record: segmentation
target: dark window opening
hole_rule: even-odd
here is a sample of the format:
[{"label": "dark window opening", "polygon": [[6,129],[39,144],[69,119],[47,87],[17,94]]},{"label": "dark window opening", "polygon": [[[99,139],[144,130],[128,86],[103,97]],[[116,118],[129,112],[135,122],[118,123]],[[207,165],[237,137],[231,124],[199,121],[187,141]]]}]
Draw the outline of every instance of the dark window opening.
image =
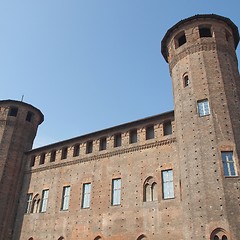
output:
[{"label": "dark window opening", "polygon": [[207,37],[212,37],[212,35],[211,28],[209,27],[201,27],[200,26],[199,31],[200,38]]},{"label": "dark window opening", "polygon": [[93,149],[93,143],[94,142],[91,141],[87,142],[86,149],[86,154],[92,153]]},{"label": "dark window opening", "polygon": [[55,150],[51,152],[50,161],[50,162],[54,162],[56,159],[56,151]]},{"label": "dark window opening", "polygon": [[44,152],[42,155],[41,153],[40,159],[40,163],[39,164],[41,165],[45,163],[45,156],[46,156]]},{"label": "dark window opening", "polygon": [[36,157],[34,155],[31,159],[30,163],[30,167],[33,167],[35,165],[35,161]]},{"label": "dark window opening", "polygon": [[190,82],[188,75],[185,75],[183,79],[183,83],[184,87],[185,87],[189,86]]},{"label": "dark window opening", "polygon": [[163,125],[163,130],[164,136],[169,135],[173,134],[172,133],[172,124],[170,120],[169,122],[165,122]]},{"label": "dark window opening", "polygon": [[178,38],[178,47],[179,47],[186,43],[186,38],[185,34],[181,36]]},{"label": "dark window opening", "polygon": [[146,140],[151,139],[155,138],[154,137],[154,126],[148,126],[146,129]]},{"label": "dark window opening", "polygon": [[66,159],[67,158],[68,148],[66,147],[62,149],[62,152],[61,159]]},{"label": "dark window opening", "polygon": [[129,143],[131,144],[132,143],[136,143],[137,141],[137,130],[135,129],[136,130],[131,130],[130,133]]},{"label": "dark window opening", "polygon": [[16,107],[11,107],[9,111],[9,116],[12,116],[16,117],[18,112],[18,108]]},{"label": "dark window opening", "polygon": [[31,122],[33,117],[33,113],[29,111],[28,112],[26,117],[26,121]]},{"label": "dark window opening", "polygon": [[73,157],[79,156],[80,150],[80,145],[78,144],[74,146],[73,153]]},{"label": "dark window opening", "polygon": [[121,146],[121,142],[122,138],[121,140],[121,134],[116,134],[114,137],[114,147],[118,147]]},{"label": "dark window opening", "polygon": [[100,139],[99,149],[100,151],[105,150],[106,150],[107,145],[107,141],[105,137]]}]

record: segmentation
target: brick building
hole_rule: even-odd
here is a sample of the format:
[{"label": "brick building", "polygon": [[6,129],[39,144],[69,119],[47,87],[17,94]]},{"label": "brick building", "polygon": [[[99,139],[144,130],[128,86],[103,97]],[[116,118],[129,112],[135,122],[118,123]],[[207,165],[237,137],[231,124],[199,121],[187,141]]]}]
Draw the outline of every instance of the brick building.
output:
[{"label": "brick building", "polygon": [[222,16],[208,14],[194,16],[181,21],[168,30],[162,41],[162,54],[168,63],[172,78],[175,110],[49,145],[32,150],[32,145],[38,126],[44,118],[40,110],[26,103],[10,100],[0,101],[0,235],[2,240],[42,240],[47,239],[64,240],[118,240],[173,239],[186,240],[240,240],[240,160],[240,80],[235,49],[239,41],[238,29],[232,21]]}]

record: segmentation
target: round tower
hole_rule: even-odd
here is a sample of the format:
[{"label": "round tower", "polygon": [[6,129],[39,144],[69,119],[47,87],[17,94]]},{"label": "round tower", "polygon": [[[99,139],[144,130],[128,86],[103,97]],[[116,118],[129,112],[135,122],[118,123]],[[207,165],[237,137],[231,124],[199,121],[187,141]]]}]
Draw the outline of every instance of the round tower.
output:
[{"label": "round tower", "polygon": [[24,153],[32,148],[33,141],[36,135],[38,126],[43,122],[44,117],[40,110],[26,103],[12,100],[0,101],[0,181],[0,235],[0,239],[11,239],[11,237],[14,225],[16,211],[24,168]]},{"label": "round tower", "polygon": [[234,23],[228,18],[212,14],[198,15],[182,20],[168,30],[162,41],[162,53],[165,59],[169,64],[170,73],[172,78],[175,109],[175,131],[178,143],[180,179],[183,219],[184,227],[183,232],[185,239],[238,240],[240,235],[240,180],[239,176],[240,138],[240,79],[238,69],[238,64],[235,50],[239,41],[239,32]]}]

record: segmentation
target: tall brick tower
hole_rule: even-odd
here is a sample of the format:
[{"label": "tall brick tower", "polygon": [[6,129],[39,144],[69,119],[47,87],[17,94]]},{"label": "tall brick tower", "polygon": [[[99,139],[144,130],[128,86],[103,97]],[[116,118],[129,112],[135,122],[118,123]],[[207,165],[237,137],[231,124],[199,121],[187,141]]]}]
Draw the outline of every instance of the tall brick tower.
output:
[{"label": "tall brick tower", "polygon": [[175,121],[176,127],[175,131],[178,143],[181,195],[183,216],[179,221],[183,221],[185,239],[240,240],[240,180],[239,176],[240,140],[240,79],[238,69],[238,64],[235,50],[239,41],[239,31],[233,22],[227,18],[212,14],[194,16],[181,21],[168,30],[162,41],[162,53],[165,59],[169,64],[170,73],[172,78],[175,107]]},{"label": "tall brick tower", "polygon": [[24,165],[24,152],[31,149],[37,131],[38,125],[42,123],[44,117],[40,111],[34,107],[28,104],[22,102],[9,100],[0,101],[0,182],[0,240],[7,240],[11,239],[19,195],[22,180]]}]

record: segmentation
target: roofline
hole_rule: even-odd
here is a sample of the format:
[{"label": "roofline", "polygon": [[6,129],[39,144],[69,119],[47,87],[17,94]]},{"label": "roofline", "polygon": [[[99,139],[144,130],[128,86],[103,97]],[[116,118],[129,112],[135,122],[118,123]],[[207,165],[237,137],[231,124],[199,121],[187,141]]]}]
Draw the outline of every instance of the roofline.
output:
[{"label": "roofline", "polygon": [[71,144],[72,142],[79,141],[82,139],[94,137],[98,135],[100,135],[104,136],[104,133],[106,133],[110,131],[117,132],[118,129],[120,133],[121,131],[121,130],[127,127],[133,127],[136,125],[138,125],[145,122],[146,121],[153,121],[156,119],[169,115],[172,117],[174,117],[174,111],[172,110],[173,111],[163,112],[165,113],[155,115],[137,120],[131,122],[125,123],[115,126],[101,130],[83,135],[65,140],[54,143],[37,148],[31,150],[25,153],[31,153],[40,151],[44,151],[46,149],[52,148],[52,149],[56,148],[60,146]]},{"label": "roofline", "polygon": [[220,20],[224,22],[231,28],[233,32],[233,36],[235,45],[235,49],[236,49],[239,42],[239,33],[238,28],[230,19],[219,15],[213,14],[199,14],[182,20],[177,23],[168,30],[163,38],[161,42],[161,52],[166,62],[168,62],[167,57],[167,45],[166,47],[167,40],[172,33],[181,25],[193,20],[210,18],[213,19]]},{"label": "roofline", "polygon": [[21,105],[25,107],[29,107],[34,109],[40,116],[40,119],[39,124],[41,124],[44,120],[44,116],[42,112],[37,108],[30,104],[20,101],[8,99],[6,100],[0,100],[0,104],[7,104],[11,105],[12,103],[12,105],[16,104]]}]

